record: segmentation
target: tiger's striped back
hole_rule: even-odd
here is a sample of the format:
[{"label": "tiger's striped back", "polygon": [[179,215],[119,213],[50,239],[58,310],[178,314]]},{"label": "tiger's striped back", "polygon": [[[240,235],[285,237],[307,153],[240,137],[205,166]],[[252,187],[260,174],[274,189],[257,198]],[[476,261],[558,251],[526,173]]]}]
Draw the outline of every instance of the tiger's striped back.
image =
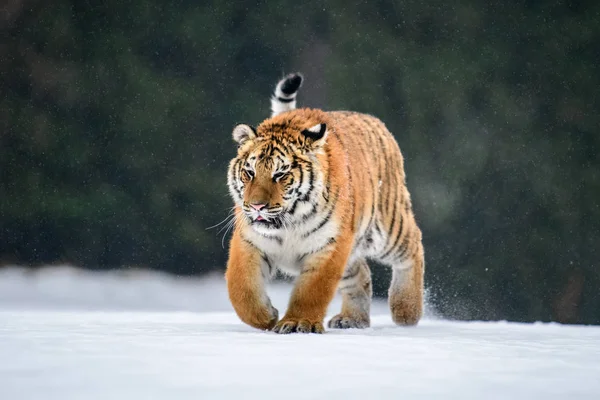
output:
[{"label": "tiger's striped back", "polygon": [[375,117],[359,113],[342,111],[329,113],[335,122],[341,141],[348,154],[355,206],[354,223],[357,234],[357,245],[355,250],[360,255],[375,259],[386,264],[404,261],[404,254],[414,252],[421,239],[421,233],[416,224],[412,210],[410,195],[406,186],[403,158],[398,145],[394,138],[382,122]]}]

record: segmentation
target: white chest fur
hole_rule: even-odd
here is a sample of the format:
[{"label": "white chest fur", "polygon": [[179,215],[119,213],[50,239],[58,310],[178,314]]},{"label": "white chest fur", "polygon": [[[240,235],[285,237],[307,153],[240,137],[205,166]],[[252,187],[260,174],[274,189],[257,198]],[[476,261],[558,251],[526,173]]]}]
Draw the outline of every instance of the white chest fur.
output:
[{"label": "white chest fur", "polygon": [[295,276],[300,274],[305,262],[309,255],[315,254],[325,249],[337,235],[337,224],[331,220],[319,227],[319,220],[314,224],[305,224],[297,226],[277,229],[271,229],[260,225],[247,228],[246,235],[247,239],[260,249],[268,259],[272,266],[287,274]]}]

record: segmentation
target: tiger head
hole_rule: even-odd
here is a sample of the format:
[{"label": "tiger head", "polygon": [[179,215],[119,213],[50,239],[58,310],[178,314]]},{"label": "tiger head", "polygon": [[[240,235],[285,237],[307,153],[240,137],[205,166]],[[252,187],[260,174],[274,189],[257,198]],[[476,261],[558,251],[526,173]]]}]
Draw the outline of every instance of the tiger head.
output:
[{"label": "tiger head", "polygon": [[231,196],[243,212],[242,216],[252,225],[258,227],[281,228],[285,222],[293,222],[296,208],[299,202],[315,202],[325,189],[323,167],[324,146],[327,138],[327,115],[317,110],[296,110],[266,120],[255,129],[245,124],[237,125],[233,131],[233,139],[239,144],[237,156],[230,162],[228,174],[228,185]]}]

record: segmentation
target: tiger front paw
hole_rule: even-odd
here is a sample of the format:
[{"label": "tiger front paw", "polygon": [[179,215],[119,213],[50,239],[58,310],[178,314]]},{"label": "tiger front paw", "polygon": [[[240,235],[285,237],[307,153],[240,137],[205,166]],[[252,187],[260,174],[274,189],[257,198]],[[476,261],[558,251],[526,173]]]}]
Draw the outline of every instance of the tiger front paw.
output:
[{"label": "tiger front paw", "polygon": [[273,328],[276,324],[279,318],[278,310],[269,303],[268,309],[262,310],[256,316],[254,323],[249,323],[250,325],[262,330],[269,330]]},{"label": "tiger front paw", "polygon": [[266,305],[258,304],[237,304],[234,308],[241,320],[245,323],[255,328],[262,330],[271,330],[276,324],[279,318],[278,310],[272,306],[270,303]]},{"label": "tiger front paw", "polygon": [[320,334],[325,332],[322,322],[318,321],[311,321],[307,319],[302,319],[284,318],[276,324],[272,330],[276,333],[280,334],[299,333],[316,333]]}]

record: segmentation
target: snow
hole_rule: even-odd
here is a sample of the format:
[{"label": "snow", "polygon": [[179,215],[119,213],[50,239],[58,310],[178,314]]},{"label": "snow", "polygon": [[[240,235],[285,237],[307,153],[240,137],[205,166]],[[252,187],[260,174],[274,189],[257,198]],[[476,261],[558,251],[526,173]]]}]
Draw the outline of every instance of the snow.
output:
[{"label": "snow", "polygon": [[[364,330],[330,331],[323,335],[279,335],[254,330],[241,323],[230,309],[222,277],[215,276],[204,279],[175,278],[161,274],[138,271],[129,272],[93,273],[62,266],[33,273],[17,268],[0,269],[0,399],[363,399],[459,398],[464,399],[563,399],[568,396],[584,399],[598,398],[600,391],[600,327],[496,322],[451,322],[428,316],[416,328],[400,328],[393,325],[383,302],[375,302],[371,329]],[[268,291],[282,314],[290,288],[287,284],[273,284]],[[340,305],[337,299],[330,309],[331,316]]]}]

